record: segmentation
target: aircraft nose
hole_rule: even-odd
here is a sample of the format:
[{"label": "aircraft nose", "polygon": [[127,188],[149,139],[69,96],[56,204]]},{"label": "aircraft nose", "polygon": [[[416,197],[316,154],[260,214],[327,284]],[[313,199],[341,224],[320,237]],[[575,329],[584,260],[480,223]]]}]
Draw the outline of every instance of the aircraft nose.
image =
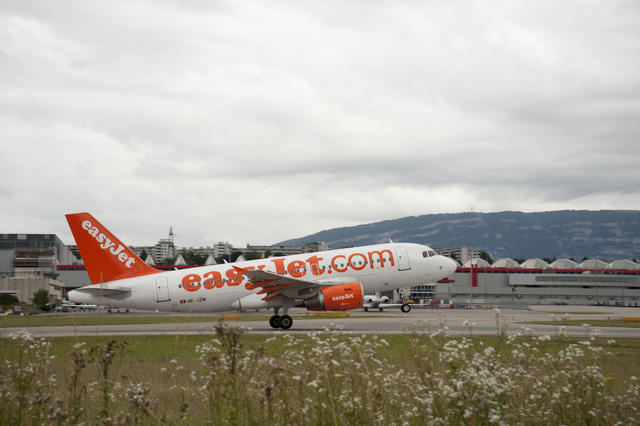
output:
[{"label": "aircraft nose", "polygon": [[447,273],[448,274],[454,274],[457,268],[457,264],[456,261],[450,258],[446,257],[443,259],[445,260],[445,264],[444,269]]}]

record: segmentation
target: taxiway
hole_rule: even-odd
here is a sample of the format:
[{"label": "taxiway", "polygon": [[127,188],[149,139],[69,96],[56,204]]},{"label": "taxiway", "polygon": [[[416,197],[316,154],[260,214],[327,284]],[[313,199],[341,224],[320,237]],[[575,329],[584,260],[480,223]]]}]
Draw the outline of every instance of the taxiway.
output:
[{"label": "taxiway", "polygon": [[[431,333],[441,330],[450,335],[494,335],[500,331],[509,334],[525,333],[533,335],[539,335],[564,333],[568,336],[583,336],[592,334],[596,328],[600,337],[617,337],[640,338],[640,328],[624,327],[594,327],[535,324],[536,321],[563,320],[618,319],[623,316],[639,316],[640,312],[637,308],[578,306],[534,306],[527,310],[513,309],[502,309],[498,312],[491,309],[413,309],[408,315],[396,310],[386,310],[382,312],[352,312],[349,317],[299,317],[306,315],[306,311],[293,309],[289,312],[294,316],[294,326],[287,331],[271,329],[266,320],[270,314],[263,311],[266,319],[249,321],[229,319],[229,323],[246,329],[248,333],[259,334],[283,333],[304,334],[333,330],[355,334],[378,334]],[[139,335],[166,334],[214,334],[213,325],[220,314],[192,315],[187,322],[175,323],[69,326],[19,327],[1,328],[0,333],[4,335],[21,330],[27,331],[34,336],[45,337],[70,336]]]}]

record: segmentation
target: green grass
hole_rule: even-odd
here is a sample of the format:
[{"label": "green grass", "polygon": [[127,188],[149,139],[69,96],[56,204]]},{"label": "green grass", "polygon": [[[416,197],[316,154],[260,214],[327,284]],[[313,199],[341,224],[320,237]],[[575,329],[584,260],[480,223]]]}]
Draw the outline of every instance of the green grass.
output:
[{"label": "green grass", "polygon": [[[58,314],[56,315],[7,316],[0,317],[0,328],[11,327],[77,326],[110,325],[141,324],[151,324],[168,323],[172,324],[208,322],[216,322],[223,316],[219,314],[213,315],[184,315],[176,316],[168,315],[144,316],[121,314],[114,314],[110,316],[97,316],[65,314]],[[268,319],[271,314],[238,314],[237,318],[232,319],[229,321],[256,321]],[[318,318],[313,316],[300,315],[292,317],[295,319],[311,319]]]},{"label": "green grass", "polygon": [[[140,361],[166,361],[172,359],[180,359],[186,361],[196,361],[198,357],[195,350],[198,345],[211,341],[212,335],[180,335],[142,335],[133,337],[107,336],[53,337],[43,339],[52,343],[51,355],[63,360],[78,342],[84,342],[86,347],[102,346],[111,340],[126,342],[126,359]],[[607,350],[617,360],[609,365],[612,367],[623,364],[633,367],[634,374],[640,377],[640,339],[631,338],[611,340],[603,338],[595,338],[592,344]],[[377,346],[377,355],[394,363],[390,368],[396,368],[410,358],[412,334],[396,334],[398,335],[370,336],[364,337],[364,341],[377,341],[383,338],[389,344]],[[242,338],[243,348],[254,349],[264,345],[266,355],[277,356],[282,354],[285,348],[280,337],[273,343],[268,343],[271,335],[245,334]],[[537,344],[541,352],[554,354],[572,344],[585,340],[585,338],[572,337],[561,339],[555,339]],[[501,336],[471,336],[472,352],[489,346],[500,347]],[[10,345],[0,345],[0,355],[10,356]],[[353,339],[352,335],[339,335],[337,341],[348,342]],[[312,341],[308,336],[295,336],[306,345]],[[533,342],[535,338],[522,336],[518,341]],[[421,341],[426,342],[428,337],[420,337]],[[0,339],[0,342],[9,343],[8,339]],[[325,332],[320,335],[331,335]],[[502,349],[507,351],[507,345]]]},{"label": "green grass", "polygon": [[[45,338],[53,343],[51,352],[57,359],[64,359],[77,343],[84,342],[86,347],[103,346],[110,340],[115,340],[126,343],[126,359],[141,361],[167,361],[171,359],[177,359],[192,361],[197,361],[196,346],[211,341],[212,335],[143,335],[132,337],[92,336],[76,337],[59,337]],[[408,337],[404,335],[385,336],[390,345],[380,354],[399,361],[409,356],[409,350],[407,345]],[[259,335],[247,334],[242,337],[243,346],[248,349],[254,349],[264,344],[270,336],[266,335]],[[274,356],[282,354],[285,346],[278,344],[265,345],[266,354]],[[1,345],[0,350],[0,355],[8,355],[10,350],[8,345]]]},{"label": "green grass", "polygon": [[610,320],[599,320],[586,319],[582,320],[574,320],[552,321],[540,321],[528,322],[532,324],[571,326],[582,326],[583,324],[587,324],[592,327],[617,327],[640,328],[640,322],[634,321]]}]

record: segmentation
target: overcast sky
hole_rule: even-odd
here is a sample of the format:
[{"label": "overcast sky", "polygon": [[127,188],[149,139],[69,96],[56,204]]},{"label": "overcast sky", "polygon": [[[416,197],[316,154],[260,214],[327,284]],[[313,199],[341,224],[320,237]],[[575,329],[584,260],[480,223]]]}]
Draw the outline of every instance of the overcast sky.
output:
[{"label": "overcast sky", "polygon": [[0,232],[56,233],[68,244],[74,243],[63,214],[87,210],[130,246],[153,244],[173,226],[178,246],[204,246],[223,239],[236,244],[269,244],[330,228],[420,214],[470,211],[585,209],[640,209],[640,2],[634,1],[262,1],[256,2],[192,0],[56,1],[3,0],[0,4]]}]

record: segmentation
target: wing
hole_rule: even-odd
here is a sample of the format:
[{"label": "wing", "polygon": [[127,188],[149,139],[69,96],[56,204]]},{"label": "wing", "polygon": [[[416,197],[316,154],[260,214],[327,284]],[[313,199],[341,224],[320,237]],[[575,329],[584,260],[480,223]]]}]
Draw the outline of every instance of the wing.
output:
[{"label": "wing", "polygon": [[[269,300],[284,296],[293,299],[304,299],[315,296],[320,288],[337,284],[337,280],[318,281],[314,280],[302,279],[279,275],[274,273],[262,270],[249,270],[235,266],[234,267],[237,271],[247,277],[251,284],[247,288],[251,290],[260,288],[257,294],[265,296],[261,300]],[[344,277],[339,281],[345,281]]]}]

